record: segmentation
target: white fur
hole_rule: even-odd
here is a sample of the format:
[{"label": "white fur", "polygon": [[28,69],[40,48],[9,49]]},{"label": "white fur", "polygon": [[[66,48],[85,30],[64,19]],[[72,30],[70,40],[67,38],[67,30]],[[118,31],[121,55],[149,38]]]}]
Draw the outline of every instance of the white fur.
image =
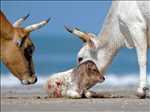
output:
[{"label": "white fur", "polygon": [[[52,97],[54,96],[54,92],[55,90],[53,89],[57,88],[56,82],[61,80],[63,83],[63,85],[61,85],[61,96],[62,94],[61,98],[62,97],[68,96],[68,93],[67,92],[71,85],[73,87],[74,86],[71,79],[71,74],[73,70],[74,69],[71,69],[64,72],[61,72],[53,74],[49,77],[45,85],[44,86],[45,89],[49,96]],[[52,87],[50,90],[48,87],[50,84]]]},{"label": "white fur", "polygon": [[[64,72],[62,72],[56,73],[50,76],[47,81],[45,85],[44,84],[44,89],[45,89],[49,96],[50,97],[63,97],[76,98],[80,98],[82,97],[81,94],[76,91],[77,89],[78,91],[77,84],[72,81],[71,76],[71,72],[72,74],[73,69],[71,69]],[[57,84],[55,83],[58,81],[60,81],[64,83],[61,85],[59,90],[61,91],[61,96],[57,96],[53,95],[55,94],[55,88],[57,88]],[[51,88],[47,87],[50,85],[51,85]],[[82,93],[82,90],[81,91]]]},{"label": "white fur", "polygon": [[70,98],[81,98],[81,95],[77,92],[73,90],[68,90],[66,94],[68,94],[66,96]]}]

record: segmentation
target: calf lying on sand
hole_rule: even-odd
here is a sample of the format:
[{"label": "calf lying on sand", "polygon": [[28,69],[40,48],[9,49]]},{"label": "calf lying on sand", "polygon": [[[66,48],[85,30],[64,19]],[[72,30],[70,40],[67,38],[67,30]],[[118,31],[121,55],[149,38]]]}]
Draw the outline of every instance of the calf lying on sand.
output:
[{"label": "calf lying on sand", "polygon": [[97,83],[99,82],[103,82],[105,79],[103,75],[99,72],[95,63],[91,61],[86,61],[84,62],[73,69],[67,70],[69,71],[54,74],[51,76],[49,78],[44,87],[46,90],[50,98],[51,97],[67,97],[74,98],[91,97],[95,97],[96,93],[88,90]]}]

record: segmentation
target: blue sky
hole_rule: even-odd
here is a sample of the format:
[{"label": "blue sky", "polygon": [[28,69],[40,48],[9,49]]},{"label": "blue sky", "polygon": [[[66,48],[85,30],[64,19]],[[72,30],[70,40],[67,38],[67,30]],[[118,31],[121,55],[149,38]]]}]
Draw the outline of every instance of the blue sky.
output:
[{"label": "blue sky", "polygon": [[1,9],[6,15],[8,19],[12,22],[13,22],[18,18],[27,14],[28,12],[31,15],[25,23],[24,25],[26,25],[31,24],[50,17],[52,18],[51,22],[44,28],[43,27],[40,31],[40,33],[50,34],[48,35],[55,34],[66,34],[66,32],[64,29],[64,25],[68,25],[80,27],[80,29],[84,29],[83,30],[92,32],[97,33],[100,31],[101,26],[103,23],[104,19],[111,4],[111,1],[2,1],[1,8]]},{"label": "blue sky", "polygon": [[[23,26],[38,22],[44,19],[51,17],[52,19],[49,23],[49,24],[39,30],[32,33],[31,35],[37,49],[34,56],[36,66],[36,70],[42,71],[39,69],[41,68],[50,69],[58,68],[56,71],[62,70],[71,66],[76,63],[76,55],[79,50],[82,46],[81,42],[77,39],[67,38],[65,37],[72,37],[74,36],[70,34],[65,31],[64,26],[65,25],[73,26],[78,27],[82,30],[84,31],[91,32],[98,34],[102,27],[103,23],[108,11],[111,4],[111,1],[1,1],[1,9],[5,14],[10,21],[13,22],[19,18],[29,13],[30,13],[30,17],[24,22]],[[113,65],[114,72],[115,71],[119,71],[119,66],[122,66],[122,70],[126,71],[132,67],[135,67],[134,71],[138,72],[138,66],[136,57],[136,53],[134,51],[134,54],[130,55],[132,61],[126,61],[124,55],[118,59],[117,57],[116,61],[112,61],[114,62],[118,62]],[[48,58],[43,61],[39,57],[40,54],[46,54]],[[60,62],[56,62],[59,60],[55,60],[51,57],[58,57]],[[66,57],[64,56],[70,53],[67,59],[65,59]],[[33,38],[37,36],[41,38]],[[62,40],[58,41],[60,37]],[[59,35],[57,36],[51,36],[53,35]],[[129,64],[125,64],[129,62],[131,62]],[[45,37],[40,37],[43,36],[46,35]],[[3,72],[4,68],[2,68]]]},{"label": "blue sky", "polygon": [[[77,39],[69,38],[67,37],[72,37],[74,36],[70,34],[64,29],[64,25],[79,27],[81,30],[96,33],[96,34],[99,32],[102,25],[105,17],[111,4],[111,1],[56,1],[2,1],[1,4],[1,9],[12,23],[19,18],[29,13],[30,13],[30,17],[26,20],[22,26],[24,26],[41,21],[41,20],[46,19],[50,17],[52,18],[48,25],[47,25],[39,30],[34,32],[30,35],[36,47],[36,50],[34,54],[34,62],[36,67],[36,71],[39,72],[43,71],[43,72],[47,71],[49,73],[53,71],[57,71],[72,67],[76,62],[76,55],[79,50],[82,46],[82,42]],[[2,72],[4,71],[5,73],[6,69],[2,64]],[[46,54],[46,59],[42,57],[40,55],[45,56]]]}]

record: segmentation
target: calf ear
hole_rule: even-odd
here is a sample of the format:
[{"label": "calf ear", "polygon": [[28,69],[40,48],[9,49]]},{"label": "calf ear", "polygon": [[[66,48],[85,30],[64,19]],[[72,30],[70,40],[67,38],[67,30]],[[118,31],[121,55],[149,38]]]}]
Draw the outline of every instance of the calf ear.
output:
[{"label": "calf ear", "polygon": [[87,63],[87,69],[92,71],[96,71],[97,70],[96,66],[93,62],[89,61]]}]

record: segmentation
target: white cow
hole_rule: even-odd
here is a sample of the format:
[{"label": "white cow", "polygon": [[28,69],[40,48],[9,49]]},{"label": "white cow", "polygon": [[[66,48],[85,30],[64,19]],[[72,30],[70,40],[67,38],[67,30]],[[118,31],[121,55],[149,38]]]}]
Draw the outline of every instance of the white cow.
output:
[{"label": "white cow", "polygon": [[124,47],[131,48],[136,48],[138,59],[139,66],[140,70],[140,80],[139,87],[137,90],[137,95],[141,98],[145,98],[146,94],[147,84],[147,49],[150,48],[150,1],[113,1],[110,9],[104,24],[102,30],[98,36],[97,35],[98,38],[93,34],[82,32],[79,29],[66,27],[67,30],[72,33],[79,37],[86,43],[81,49],[78,54],[78,59],[79,63],[87,59],[91,59],[96,61],[99,68],[98,68],[103,74],[106,70],[106,69],[120,48]]}]

